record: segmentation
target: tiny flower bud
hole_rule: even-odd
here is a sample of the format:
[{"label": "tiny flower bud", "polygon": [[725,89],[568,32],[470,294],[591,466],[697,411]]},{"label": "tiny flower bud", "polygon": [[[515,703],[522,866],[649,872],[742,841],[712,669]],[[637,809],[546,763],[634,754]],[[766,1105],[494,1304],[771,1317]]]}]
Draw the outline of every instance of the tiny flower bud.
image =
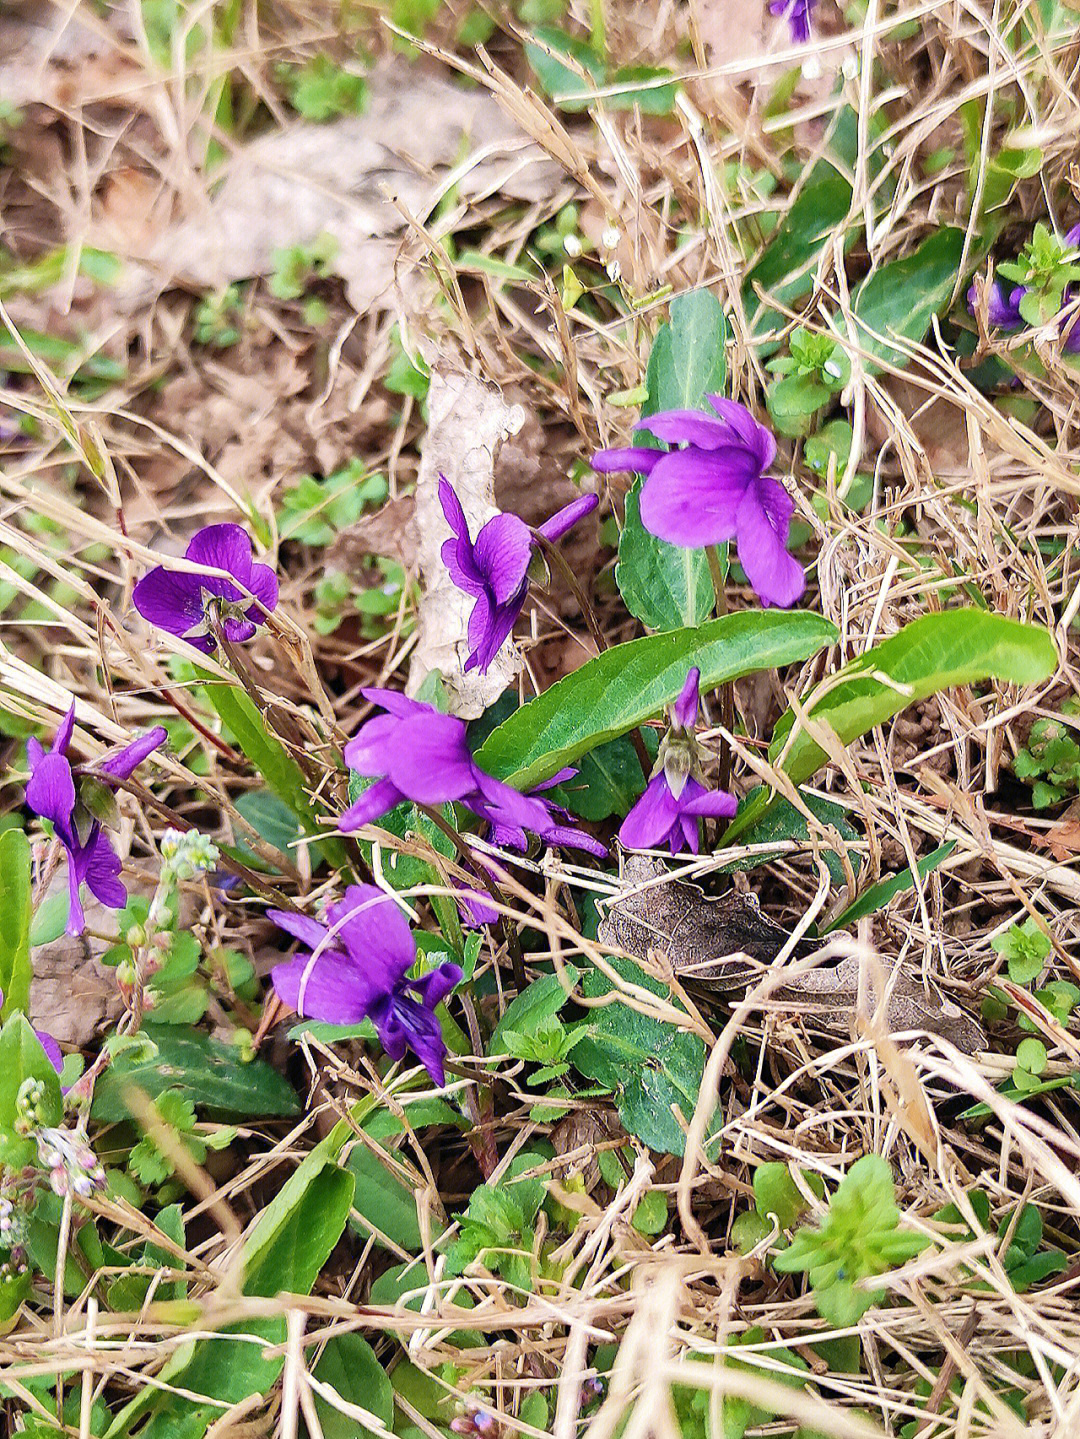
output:
[{"label": "tiny flower bud", "polygon": [[615,258],[611,258],[607,263],[605,268],[609,278],[613,283],[618,283],[622,274],[620,262]]},{"label": "tiny flower bud", "polygon": [[567,255],[574,259],[582,254],[582,244],[580,239],[575,233],[570,233],[563,238],[563,247]]}]

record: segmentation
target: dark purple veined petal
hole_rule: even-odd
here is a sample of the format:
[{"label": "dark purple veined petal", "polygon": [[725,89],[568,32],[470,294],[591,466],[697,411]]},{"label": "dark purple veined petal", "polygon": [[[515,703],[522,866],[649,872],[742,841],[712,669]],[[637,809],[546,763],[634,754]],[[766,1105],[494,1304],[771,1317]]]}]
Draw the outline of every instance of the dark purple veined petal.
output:
[{"label": "dark purple veined petal", "polygon": [[85,926],[85,916],[80,894],[81,876],[77,867],[75,853],[69,846],[65,845],[68,865],[69,909],[65,932],[70,936],[82,935]]},{"label": "dark purple veined petal", "polygon": [[386,688],[368,686],[361,688],[361,693],[365,699],[374,704],[378,704],[390,714],[399,719],[411,718],[419,714],[433,714],[437,713],[433,706],[411,698],[398,691]]},{"label": "dark purple veined petal", "polygon": [[507,603],[492,607],[486,595],[478,597],[469,618],[468,635],[471,651],[463,668],[467,671],[476,667],[482,675],[486,673],[512,631],[524,605],[528,587],[527,580],[523,581],[518,591]]},{"label": "dark purple veined petal", "polygon": [[644,792],[624,819],[618,834],[620,844],[627,849],[655,849],[665,842],[678,819],[678,806],[662,771],[650,780]]},{"label": "dark purple veined petal", "polygon": [[683,729],[692,729],[696,723],[699,701],[700,668],[694,666],[688,672],[686,681],[672,708],[675,725]]},{"label": "dark purple veined petal", "polygon": [[350,833],[375,822],[408,798],[388,779],[379,779],[360,794],[341,816],[338,823],[341,832]]},{"label": "dark purple veined petal", "polygon": [[43,1030],[35,1029],[35,1033],[49,1061],[58,1074],[62,1071],[64,1060],[63,1054],[57,1041],[52,1035]]},{"label": "dark purple veined petal", "polygon": [[474,548],[474,559],[489,591],[498,605],[504,604],[519,593],[526,577],[532,551],[532,539],[529,529],[515,514],[498,514],[484,524],[479,533]]},{"label": "dark purple veined petal", "polygon": [[57,730],[51,748],[51,753],[65,755],[70,742],[75,719],[75,704],[73,700]]},{"label": "dark purple veined petal", "polygon": [[391,714],[382,714],[365,721],[357,733],[344,747],[343,756],[348,767],[366,777],[373,777],[385,774],[387,767],[387,745],[402,720]]},{"label": "dark purple veined petal", "polygon": [[482,802],[478,805],[473,797],[467,797],[464,802],[486,818],[491,817],[493,823],[519,828],[539,834],[549,821],[550,816],[548,808],[542,800],[521,794],[506,783],[488,775],[475,766],[474,770],[477,789]]},{"label": "dark purple veined petal", "polygon": [[662,411],[640,419],[636,428],[645,430],[666,443],[692,445],[706,450],[731,445],[733,441],[732,427],[722,419],[710,415],[703,410],[678,410]]},{"label": "dark purple veined petal", "polygon": [[396,1061],[402,1059],[409,1048],[415,1053],[436,1085],[441,1087],[445,1082],[444,1064],[446,1047],[438,1021],[431,1011],[402,992],[381,1001],[371,1009],[371,1017],[386,1053]]},{"label": "dark purple veined petal", "polygon": [[98,826],[92,832],[90,839],[82,851],[77,866],[88,888],[97,900],[107,908],[118,910],[124,907],[127,897],[126,889],[119,877],[122,870],[122,864],[106,832]]},{"label": "dark purple veined petal", "polygon": [[555,847],[572,848],[591,854],[597,858],[606,858],[609,850],[603,843],[585,831],[567,823],[557,823],[551,825],[540,833],[540,837],[548,844]]},{"label": "dark purple veined petal", "polygon": [[406,981],[408,989],[417,995],[421,1004],[427,1009],[434,1010],[464,978],[464,971],[457,963],[447,961],[419,978]]},{"label": "dark purple veined petal", "polygon": [[372,884],[348,885],[342,899],[326,907],[326,918],[332,940],[346,950],[358,965],[369,967],[379,987],[390,990],[415,962],[416,942],[406,917],[392,897]]},{"label": "dark purple veined petal", "polygon": [[71,836],[71,821],[76,801],[74,781],[70,763],[63,754],[51,751],[44,754],[32,767],[32,773],[25,789],[25,802],[34,813],[53,822],[62,838]]},{"label": "dark purple veined petal", "polygon": [[268,613],[276,609],[279,596],[279,586],[276,572],[269,566],[260,563],[252,565],[250,574],[246,587],[256,601],[247,610],[247,618],[256,625],[265,624]]},{"label": "dark purple veined petal", "polygon": [[658,449],[642,447],[626,447],[597,451],[591,456],[590,465],[597,473],[614,473],[631,472],[648,475],[666,452]]},{"label": "dark purple veined petal", "polygon": [[167,732],[163,726],[155,726],[144,734],[133,739],[114,754],[110,755],[93,767],[94,773],[107,776],[120,781],[127,780],[141,763],[167,740]]},{"label": "dark purple veined petal", "polygon": [[223,619],[221,623],[222,631],[226,640],[231,644],[241,644],[252,638],[257,631],[257,625],[249,619],[240,619],[230,616]]},{"label": "dark purple veined petal", "polygon": [[224,523],[204,527],[192,537],[185,552],[185,560],[230,575],[248,589],[253,565],[252,539],[243,528],[236,524]]},{"label": "dark purple veined petal", "polygon": [[659,538],[686,548],[697,548],[730,540],[735,534],[737,508],[757,471],[755,459],[745,448],[728,447],[720,451],[685,450],[668,453],[645,482],[640,495],[640,517],[645,529]]},{"label": "dark purple veined petal", "polygon": [[595,510],[599,504],[599,497],[594,494],[588,494],[576,499],[560,509],[538,528],[538,533],[551,542],[557,542],[580,520]]},{"label": "dark purple veined petal", "polygon": [[474,549],[465,515],[456,492],[444,475],[439,476],[438,491],[441,508],[454,537],[443,544],[440,553],[455,585],[470,594],[480,594],[484,589],[485,579],[474,557]]},{"label": "dark purple veined petal", "polygon": [[737,800],[733,795],[721,790],[707,790],[695,780],[689,779],[678,804],[682,814],[705,817],[733,818],[737,809]]},{"label": "dark purple veined petal", "polygon": [[307,945],[313,951],[319,948],[327,938],[328,932],[326,927],[308,916],[302,914],[274,909],[268,909],[265,914],[275,925],[289,935]]},{"label": "dark purple veined petal", "polygon": [[379,993],[361,967],[339,951],[333,950],[313,958],[310,954],[300,954],[290,961],[274,966],[271,972],[272,983],[279,998],[304,1017],[335,1024],[354,1024],[365,1018]]},{"label": "dark purple veined petal", "polygon": [[405,795],[419,803],[437,804],[465,798],[475,786],[473,762],[468,748],[464,722],[457,717],[434,712],[398,722],[394,733],[386,743],[387,776]]},{"label": "dark purple veined petal", "polygon": [[805,577],[802,568],[785,548],[793,506],[791,498],[778,482],[766,477],[749,488],[739,507],[737,521],[737,543],[739,560],[754,590],[765,604],[787,609],[799,598],[805,587]]},{"label": "dark purple veined petal", "polygon": [[720,418],[729,425],[737,439],[756,456],[761,472],[769,468],[776,456],[776,442],[771,430],[757,422],[746,407],[737,402],[715,394],[709,394],[707,400]]},{"label": "dark purple veined petal", "polygon": [[[146,621],[155,627],[182,638],[205,622],[205,610],[203,592],[203,579],[198,575],[169,570],[164,566],[158,566],[151,570],[133,587],[132,598],[135,608]],[[204,635],[197,638],[203,641],[198,648],[213,648],[213,637]]]},{"label": "dark purple veined petal", "polygon": [[668,837],[670,852],[675,855],[684,847],[690,850],[695,855],[699,853],[700,841],[700,831],[697,819],[687,814],[680,812],[677,823],[672,829]]}]

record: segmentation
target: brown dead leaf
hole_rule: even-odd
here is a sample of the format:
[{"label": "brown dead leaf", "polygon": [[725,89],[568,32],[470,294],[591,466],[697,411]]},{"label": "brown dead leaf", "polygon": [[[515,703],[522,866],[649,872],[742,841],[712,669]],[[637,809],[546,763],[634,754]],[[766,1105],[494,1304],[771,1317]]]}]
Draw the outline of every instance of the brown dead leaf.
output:
[{"label": "brown dead leaf", "polygon": [[[754,897],[732,891],[717,899],[708,899],[696,885],[663,877],[667,872],[663,862],[634,854],[624,861],[621,880],[630,893],[612,905],[597,931],[599,942],[644,960],[659,952],[681,980],[695,982],[724,996],[742,994],[764,977],[764,970],[790,942],[790,935],[761,912]],[[848,1027],[860,1004],[870,1013],[878,1002],[882,978],[888,983],[885,1019],[890,1032],[917,1031],[939,1035],[967,1054],[985,1048],[986,1039],[981,1027],[953,1002],[927,990],[903,970],[898,974],[883,957],[865,974],[859,956],[848,956],[833,968],[827,964],[797,972],[770,990],[761,1007],[812,1016],[822,1028]],[[808,958],[825,946],[809,939],[795,943],[791,956]]]},{"label": "brown dead leaf", "polygon": [[[966,412],[956,404],[941,398],[929,396],[925,388],[905,378],[885,375],[880,383],[925,454],[931,471],[938,476],[969,474],[970,466]],[[874,403],[867,406],[867,431],[877,447],[891,442],[896,436],[896,416],[883,413]]]},{"label": "brown dead leaf", "polygon": [[[30,1012],[33,1022],[66,1046],[85,1047],[97,1037],[105,1026],[115,1022],[123,1011],[123,1002],[116,983],[116,973],[95,958],[85,937],[65,935],[53,943],[36,947],[33,952],[33,976],[30,998]],[[95,925],[98,917],[87,904],[88,924]]]},{"label": "brown dead leaf", "polygon": [[[327,123],[296,123],[271,132],[237,149],[213,198],[157,242],[148,258],[156,278],[151,284],[145,274],[127,290],[126,304],[141,303],[149,290],[178,281],[204,288],[219,288],[238,279],[271,273],[276,248],[310,243],[325,232],[339,242],[332,269],[344,279],[350,303],[361,313],[386,296],[395,281],[394,262],[404,224],[396,199],[417,219],[426,218],[452,168],[460,173],[456,192],[465,201],[495,192],[531,201],[552,193],[563,173],[510,121],[487,91],[462,89],[442,76],[396,58],[374,69],[366,112]],[[460,174],[465,155],[476,157],[475,163]]]},{"label": "brown dead leaf", "polygon": [[526,418],[521,406],[508,407],[499,389],[461,371],[451,371],[434,366],[428,400],[429,427],[422,445],[415,504],[415,515],[423,590],[418,612],[418,642],[412,657],[407,692],[415,695],[431,670],[441,671],[451,712],[468,719],[477,717],[514,682],[522,666],[520,651],[511,639],[505,644],[485,674],[462,669],[470,649],[466,631],[474,600],[455,587],[441,558],[441,547],[451,534],[438,498],[439,477],[444,475],[455,488],[474,540],[481,526],[499,512],[495,503],[494,468],[502,442],[519,431]]},{"label": "brown dead leaf", "polygon": [[1048,851],[1054,860],[1067,863],[1080,853],[1080,800],[1073,802],[1059,819],[1047,830],[1032,833],[1031,838],[1034,846]]},{"label": "brown dead leaf", "polygon": [[[109,21],[93,13],[92,7],[66,5],[53,7],[40,2],[29,5],[0,7],[0,96],[13,107],[22,108],[32,104],[49,105],[68,110],[115,93],[119,82],[139,76],[139,71],[121,7],[113,7]],[[126,101],[138,104],[138,87],[133,85]]]},{"label": "brown dead leaf", "polygon": [[364,516],[340,533],[327,552],[326,565],[328,570],[352,571],[374,556],[396,561],[408,572],[413,571],[417,565],[419,550],[419,536],[415,521],[415,496],[408,495],[387,501],[378,511]]}]

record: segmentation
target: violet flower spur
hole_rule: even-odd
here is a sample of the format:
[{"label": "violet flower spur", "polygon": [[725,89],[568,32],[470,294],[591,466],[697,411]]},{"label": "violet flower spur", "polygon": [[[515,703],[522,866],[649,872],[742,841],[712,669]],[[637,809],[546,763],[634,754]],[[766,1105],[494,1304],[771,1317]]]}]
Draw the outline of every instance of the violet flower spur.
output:
[{"label": "violet flower spur", "polygon": [[30,774],[25,793],[26,804],[37,816],[50,820],[67,856],[70,899],[67,934],[80,935],[86,925],[79,887],[84,881],[94,896],[108,908],[121,909],[126,901],[126,889],[118,878],[122,865],[101,823],[112,807],[109,785],[128,779],[140,763],[165,742],[168,732],[158,725],[94,765],[73,768],[66,754],[74,726],[75,710],[74,701],[57,732],[48,753],[34,736],[26,742]]},{"label": "violet flower spur", "polygon": [[361,691],[366,699],[383,706],[387,713],[367,721],[344,749],[345,764],[362,776],[376,779],[342,815],[339,828],[348,833],[375,821],[404,800],[433,805],[457,801],[490,824],[493,832],[513,836],[515,843],[527,830],[554,844],[570,844],[591,848],[597,842],[561,822],[564,813],[550,802],[521,793],[482,770],[468,749],[465,721],[391,690],[366,688]]},{"label": "violet flower spur", "polygon": [[236,524],[218,524],[202,528],[190,539],[184,559],[231,576],[182,572],[161,564],[150,570],[134,587],[132,598],[136,609],[150,624],[183,639],[207,655],[213,653],[217,643],[212,626],[213,610],[219,616],[223,633],[232,644],[250,639],[278,602],[278,580],[272,567],[254,562],[251,537]]},{"label": "violet flower spur", "polygon": [[[523,607],[528,589],[528,570],[535,541],[530,529],[516,514],[497,514],[482,526],[473,542],[459,498],[446,477],[439,475],[439,502],[454,537],[445,541],[440,552],[454,585],[475,600],[469,620],[468,637],[471,650],[463,669],[477,668],[484,675],[510,634]],[[599,502],[597,495],[586,495],[568,504],[539,527],[537,533],[553,543],[563,537],[575,523],[596,508]]]},{"label": "violet flower spur", "polygon": [[268,909],[267,916],[284,931],[308,946],[308,951],[274,967],[271,978],[278,997],[304,1017],[337,1024],[353,1024],[369,1017],[387,1054],[396,1062],[412,1049],[437,1086],[445,1084],[445,1043],[434,1010],[461,980],[464,972],[458,964],[447,961],[418,979],[407,976],[416,959],[416,941],[405,917],[393,899],[372,885],[349,885],[342,900],[326,907],[327,926],[300,914]]},{"label": "violet flower spur", "polygon": [[626,849],[653,849],[667,845],[673,855],[686,846],[696,855],[699,850],[699,818],[705,816],[729,818],[734,816],[737,806],[735,797],[723,791],[708,791],[701,781],[700,762],[693,731],[698,709],[700,671],[692,667],[681,692],[671,709],[671,727],[661,744],[656,765],[644,793],[629,812],[619,831],[619,842]]},{"label": "violet flower spur", "polygon": [[811,17],[818,0],[770,0],[769,11],[772,16],[782,16],[787,19],[793,44],[806,43],[811,37]]},{"label": "violet flower spur", "polygon": [[602,450],[593,455],[591,463],[600,473],[634,471],[647,476],[640,494],[640,517],[645,530],[669,543],[692,549],[735,539],[740,562],[751,585],[764,604],[787,609],[800,597],[806,585],[803,570],[786,549],[794,503],[781,483],[765,474],[777,454],[774,437],[742,404],[711,394],[707,398],[716,415],[690,409],[660,412],[640,420],[638,426],[666,443],[681,444],[684,448],[664,450],[642,447]]}]

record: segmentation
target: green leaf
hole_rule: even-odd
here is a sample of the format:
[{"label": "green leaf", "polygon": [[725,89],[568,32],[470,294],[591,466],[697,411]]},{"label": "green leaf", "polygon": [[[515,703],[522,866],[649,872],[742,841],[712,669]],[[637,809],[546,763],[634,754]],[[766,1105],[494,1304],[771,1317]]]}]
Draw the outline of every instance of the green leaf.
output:
[{"label": "green leaf", "polygon": [[[578,774],[546,792],[548,796],[582,818],[596,822],[614,815],[625,815],[644,791],[646,780],[638,754],[628,739],[620,738],[601,746],[580,758],[576,765]],[[646,730],[646,743],[656,733]]]},{"label": "green leaf", "polygon": [[[786,324],[786,317],[767,302],[790,306],[811,290],[821,254],[850,215],[852,192],[851,176],[858,152],[858,124],[853,110],[847,105],[840,110],[829,154],[816,162],[793,203],[782,217],[763,252],[748,274],[742,292],[749,324],[757,335],[777,324]],[[842,236],[845,253],[854,243],[863,227],[856,217]],[[766,300],[759,298],[758,290],[765,294]]]},{"label": "green leaf", "polygon": [[[809,843],[810,827],[804,816],[784,796],[777,796],[767,811],[742,834],[740,843],[747,846],[766,844],[775,841],[799,841]],[[802,790],[801,799],[820,822],[836,829],[843,840],[856,840],[860,837],[849,821],[843,806]],[[751,870],[771,863],[785,851],[779,850],[771,854],[764,851],[724,865],[719,873]],[[832,849],[823,851],[822,857],[835,884],[840,886],[844,879],[844,868],[841,856]],[[849,850],[848,855],[853,871],[857,876],[862,862],[861,855],[856,850]]]},{"label": "green leaf", "polygon": [[[257,708],[248,695],[238,686],[219,681],[206,676],[204,687],[207,698],[235,738],[240,749],[269,787],[297,818],[305,834],[311,836],[325,835],[326,827],[319,824],[315,806],[308,793],[303,772],[278,740],[269,733]],[[340,838],[323,839],[323,850],[332,864],[339,869],[347,866],[347,854]]]},{"label": "green leaf", "polygon": [[52,943],[64,933],[67,923],[70,906],[70,895],[66,885],[62,890],[46,898],[38,907],[32,919],[29,935],[31,947]]},{"label": "green leaf", "polygon": [[[506,1052],[503,1043],[503,1035],[508,1032],[529,1033],[557,1015],[568,1000],[568,994],[557,974],[548,974],[535,980],[510,1002],[497,1024],[486,1051],[491,1056]],[[567,985],[571,987],[577,982],[579,970],[568,964],[565,968]]]},{"label": "green leaf", "polygon": [[[913,703],[943,689],[993,679],[1019,685],[1038,684],[1050,676],[1057,666],[1057,653],[1051,636],[1046,630],[971,607],[923,616],[843,667],[827,691],[808,711],[812,721],[828,723],[843,745],[883,723]],[[826,760],[825,752],[804,732],[799,732],[790,746],[786,743],[796,721],[790,710],[779,721],[768,755],[775,764],[783,753],[783,771],[797,784],[809,778]]]},{"label": "green leaf", "polygon": [[[699,625],[713,611],[714,593],[705,552],[667,544],[644,529],[639,516],[639,497],[643,479],[639,479],[627,497],[624,528],[620,540],[616,581],[628,609],[650,629],[667,630],[683,625]],[[661,327],[651,350],[646,375],[647,398],[641,412],[642,419],[668,409],[702,409],[707,394],[722,392],[727,380],[726,352],[727,326],[722,307],[710,290],[698,289],[672,300],[670,322]],[[648,445],[657,443],[646,433],[642,442]]]},{"label": "green leaf", "polygon": [[709,289],[700,288],[671,300],[670,321],[659,330],[651,352],[646,377],[648,397],[640,412],[642,418],[671,409],[701,409],[708,394],[722,392],[727,382],[726,345],[728,336],[727,323],[720,303]]},{"label": "green leaf", "polygon": [[96,1084],[92,1115],[101,1122],[112,1122],[130,1117],[122,1092],[127,1085],[135,1085],[153,1100],[167,1088],[176,1089],[203,1109],[239,1117],[296,1115],[300,1108],[295,1091],[285,1078],[259,1058],[244,1064],[238,1050],[197,1031],[178,1032],[171,1027],[146,1023],[143,1032],[158,1048],[155,1058],[132,1062],[119,1055]]},{"label": "green leaf", "polygon": [[[909,866],[900,872],[869,886],[820,932],[824,935],[839,929],[848,928],[864,916],[879,912],[896,896],[913,888],[915,879]],[[920,878],[925,878],[951,855],[957,846],[953,840],[938,847],[917,862],[917,870]]]},{"label": "green leaf", "polygon": [[[685,1132],[671,1111],[674,1104],[688,1125],[695,1110],[704,1070],[705,1048],[700,1038],[634,1010],[617,1001],[592,1011],[588,1031],[571,1053],[571,1062],[581,1074],[613,1089],[623,1128],[654,1150],[681,1156],[685,1147]],[[632,962],[612,961],[624,977],[659,994],[661,987]],[[584,990],[591,997],[611,992],[611,983],[597,970],[585,977]]]},{"label": "green leaf", "polygon": [[[559,109],[575,114],[596,104],[611,110],[628,110],[637,107],[645,114],[669,115],[674,107],[678,84],[672,77],[670,83],[645,85],[641,82],[667,79],[672,73],[665,69],[647,66],[622,67],[610,75],[605,60],[590,44],[548,25],[534,29],[532,40],[525,45],[526,57],[545,94],[554,99]],[[627,86],[621,93],[596,100],[593,90],[610,84]]]},{"label": "green leaf", "polygon": [[17,1100],[20,1088],[27,1079],[39,1080],[44,1087],[42,1107],[44,1123],[49,1126],[59,1126],[64,1113],[59,1078],[32,1026],[22,1013],[14,1012],[0,1030],[0,1159],[14,1169],[30,1160],[19,1156],[32,1156],[34,1149],[32,1142],[17,1135],[14,1127],[18,1112]]},{"label": "green leaf", "polygon": [[[312,1372],[316,1380],[327,1385],[345,1402],[368,1412],[381,1421],[383,1435],[391,1429],[394,1417],[394,1398],[391,1383],[370,1344],[358,1333],[346,1332],[335,1335],[330,1339]],[[312,1395],[324,1439],[372,1439],[381,1431],[372,1429],[344,1413],[316,1391]]]},{"label": "green leaf", "polygon": [[[423,1235],[418,1212],[418,1197],[422,1186],[409,1181],[407,1170],[358,1142],[350,1151],[346,1164],[355,1181],[354,1209],[357,1217],[349,1222],[366,1239],[370,1233],[383,1248],[395,1246],[407,1253],[418,1253],[423,1245]],[[435,1239],[445,1230],[445,1223],[433,1212],[430,1217],[430,1236]]]},{"label": "green leaf", "polygon": [[[960,227],[942,227],[925,240],[912,254],[880,266],[857,288],[851,309],[856,323],[854,337],[862,350],[874,359],[905,368],[909,360],[904,350],[888,342],[891,335],[913,342],[921,342],[929,329],[932,318],[945,310],[956,285],[963,253],[965,233]],[[974,246],[966,261],[969,269],[977,263],[980,251]],[[876,374],[881,365],[863,361],[867,374]]]},{"label": "green leaf", "polygon": [[[299,822],[292,808],[268,788],[258,788],[243,793],[234,799],[234,807],[260,838],[278,850],[291,861],[296,862],[295,847],[302,833]],[[246,862],[262,867],[264,862],[252,849],[243,833],[237,833],[237,847],[243,854]]]},{"label": "green leaf", "polygon": [[[607,72],[606,64],[588,43],[570,36],[553,27],[541,26],[534,29],[532,41],[525,44],[525,56],[536,76],[544,93],[550,98],[557,98],[557,107],[571,114],[586,110],[593,101],[593,90],[604,83]],[[564,64],[563,59],[570,59],[575,65]],[[583,71],[588,80],[578,71]]]},{"label": "green leaf", "polygon": [[[199,1439],[221,1414],[223,1405],[235,1404],[273,1388],[285,1361],[262,1345],[232,1340],[231,1335],[258,1336],[267,1347],[284,1345],[286,1326],[283,1316],[244,1321],[224,1328],[221,1337],[197,1341],[192,1349],[181,1349],[158,1376],[167,1384],[217,1402],[208,1403],[148,1388],[149,1400],[135,1399],[117,1419],[108,1434],[122,1433],[148,1406],[155,1410],[148,1424],[140,1432],[140,1439]],[[266,1207],[242,1248],[243,1295],[271,1298],[280,1293],[308,1295],[344,1229],[353,1195],[353,1176],[324,1158],[317,1166],[301,1166]]]},{"label": "green leaf", "polygon": [[649,629],[670,630],[681,625],[698,626],[713,612],[715,596],[705,551],[701,549],[686,549],[657,538],[644,528],[639,516],[639,501],[644,479],[639,477],[626,497],[624,527],[621,534],[615,575],[617,584],[627,609]]},{"label": "green leaf", "polygon": [[730,679],[803,660],[836,638],[835,626],[809,611],[745,611],[720,617],[702,626],[644,637],[609,649],[520,708],[492,732],[475,757],[487,772],[526,791],[589,751],[652,718],[677,698],[693,665],[701,670],[701,689],[705,694]]},{"label": "green leaf", "polygon": [[[780,1162],[767,1162],[758,1166],[754,1173],[753,1182],[756,1209],[759,1215],[765,1217],[775,1215],[780,1228],[784,1230],[791,1229],[808,1207],[808,1203],[792,1176],[788,1165]],[[807,1171],[806,1176],[813,1189],[823,1196],[824,1186],[819,1176]]]},{"label": "green leaf", "polygon": [[0,987],[3,997],[0,1019],[6,1019],[15,1010],[27,1011],[32,974],[30,955],[30,933],[32,916],[31,859],[29,842],[23,830],[9,829],[0,834]]}]

